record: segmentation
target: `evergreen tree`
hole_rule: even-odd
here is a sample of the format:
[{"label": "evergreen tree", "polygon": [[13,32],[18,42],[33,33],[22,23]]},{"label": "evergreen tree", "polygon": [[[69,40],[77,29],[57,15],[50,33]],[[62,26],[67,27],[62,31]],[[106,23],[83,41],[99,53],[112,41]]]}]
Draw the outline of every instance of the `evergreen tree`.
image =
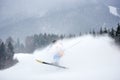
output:
[{"label": "evergreen tree", "polygon": [[34,38],[34,42],[35,48],[38,48],[39,46],[39,37],[36,33],[33,38]]},{"label": "evergreen tree", "polygon": [[13,60],[14,53],[14,49],[12,43],[12,38],[10,38],[6,40],[6,43],[5,43],[1,41],[0,42],[1,43],[0,46],[0,69],[4,69],[9,67],[13,65],[18,62],[17,58],[16,60]]},{"label": "evergreen tree", "polygon": [[9,42],[7,48],[7,59],[9,60],[13,60],[14,53],[14,49],[13,46],[11,42]]},{"label": "evergreen tree", "polygon": [[120,37],[120,25],[119,22],[117,28],[116,32],[116,36],[119,37]]},{"label": "evergreen tree", "polygon": [[116,29],[116,34],[115,38],[116,42],[120,44],[120,24],[118,22],[117,31]]},{"label": "evergreen tree", "polygon": [[114,31],[113,27],[109,33],[109,34],[113,39],[115,36],[115,29]]},{"label": "evergreen tree", "polygon": [[13,49],[14,49],[13,46],[14,41],[13,40],[11,37],[7,38],[5,43],[6,49],[7,56],[6,54],[7,58],[8,61],[13,59],[14,52]]},{"label": "evergreen tree", "polygon": [[25,48],[23,42],[22,44],[18,38],[17,40],[13,46],[14,46],[14,52],[17,53],[24,53],[25,52]]},{"label": "evergreen tree", "polygon": [[4,68],[4,66],[6,59],[6,51],[4,43],[2,42],[0,46],[0,69]]},{"label": "evergreen tree", "polygon": [[65,38],[65,35],[60,35],[60,37],[61,39]]},{"label": "evergreen tree", "polygon": [[82,35],[81,31],[78,36],[81,36]]},{"label": "evergreen tree", "polygon": [[100,28],[100,32],[98,33],[103,34],[103,32],[102,28]]},{"label": "evergreen tree", "polygon": [[94,35],[96,34],[94,29],[92,32],[93,36]]},{"label": "evergreen tree", "polygon": [[105,26],[103,33],[106,34],[108,33],[107,28]]},{"label": "evergreen tree", "polygon": [[75,37],[74,36],[73,34],[69,34],[68,37],[69,38]]},{"label": "evergreen tree", "polygon": [[2,43],[2,39],[0,39],[0,46]]},{"label": "evergreen tree", "polygon": [[20,42],[18,38],[14,46],[15,47],[15,51],[16,53],[20,52]]},{"label": "evergreen tree", "polygon": [[2,42],[0,46],[0,59],[3,58],[5,58],[6,53],[5,44]]},{"label": "evergreen tree", "polygon": [[32,53],[35,49],[34,39],[33,36],[27,36],[25,41],[25,45],[26,49],[25,47],[26,52]]},{"label": "evergreen tree", "polygon": [[12,37],[10,37],[6,39],[5,45],[8,45],[9,42],[11,42],[11,44],[14,44],[14,39],[13,41]]},{"label": "evergreen tree", "polygon": [[108,32],[107,28],[105,26],[104,31],[101,27],[99,33],[100,35],[105,34],[109,33]]}]

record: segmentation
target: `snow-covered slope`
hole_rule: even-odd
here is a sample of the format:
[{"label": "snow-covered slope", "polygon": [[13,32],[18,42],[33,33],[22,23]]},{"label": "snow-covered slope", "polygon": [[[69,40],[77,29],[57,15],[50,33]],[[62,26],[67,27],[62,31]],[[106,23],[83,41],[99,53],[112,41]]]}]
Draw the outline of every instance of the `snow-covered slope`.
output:
[{"label": "snow-covered slope", "polygon": [[8,69],[1,71],[0,72],[0,80],[120,80],[120,75],[119,77],[120,71],[120,50],[114,45],[114,41],[110,38],[106,36],[96,37],[92,37],[94,36],[86,35],[88,36],[83,36],[81,37],[68,40],[64,40],[62,41],[64,45],[65,50],[65,54],[63,58],[62,56],[61,62],[60,64],[65,66],[70,68],[65,70],[64,69],[60,69],[55,67],[45,65],[37,63],[35,60],[35,59],[39,59],[38,58],[46,61],[50,61],[52,60],[50,56],[52,56],[53,55],[48,53],[48,48],[46,48],[42,50],[37,50],[33,53],[35,54],[25,54],[19,53],[21,54],[16,54],[15,57],[18,58],[19,62],[19,63],[12,67]]},{"label": "snow-covered slope", "polygon": [[118,12],[116,7],[110,6],[109,5],[109,9],[110,13],[116,16],[120,17],[120,16]]}]

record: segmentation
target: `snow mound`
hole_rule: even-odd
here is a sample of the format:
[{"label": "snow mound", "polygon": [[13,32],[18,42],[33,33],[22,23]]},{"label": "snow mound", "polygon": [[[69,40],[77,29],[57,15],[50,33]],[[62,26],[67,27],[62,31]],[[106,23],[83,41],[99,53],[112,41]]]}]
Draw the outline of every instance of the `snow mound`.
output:
[{"label": "snow mound", "polygon": [[42,50],[37,50],[33,53],[35,54],[26,54],[20,53],[15,55],[15,59],[16,57],[19,61],[19,63],[12,67],[8,69],[0,71],[0,80],[81,80],[120,80],[120,75],[119,77],[120,71],[120,51],[115,45],[113,40],[107,36],[103,36],[95,37],[88,35],[86,36],[84,36],[76,38],[63,40],[62,42],[64,46],[65,50],[65,55],[62,57],[61,62],[60,64],[65,66],[69,68],[70,69],[62,69],[51,66],[46,65],[42,64],[36,62],[35,59],[39,59],[47,61],[51,62],[49,61],[53,60],[51,58],[52,54],[49,54],[48,51],[49,46],[46,48]]}]

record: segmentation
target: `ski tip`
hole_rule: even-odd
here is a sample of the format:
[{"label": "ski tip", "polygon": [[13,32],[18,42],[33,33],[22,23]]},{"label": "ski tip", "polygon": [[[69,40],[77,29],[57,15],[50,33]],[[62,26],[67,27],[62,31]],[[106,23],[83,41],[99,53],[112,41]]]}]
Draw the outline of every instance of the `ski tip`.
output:
[{"label": "ski tip", "polygon": [[42,63],[43,61],[36,59],[35,58],[36,61]]}]

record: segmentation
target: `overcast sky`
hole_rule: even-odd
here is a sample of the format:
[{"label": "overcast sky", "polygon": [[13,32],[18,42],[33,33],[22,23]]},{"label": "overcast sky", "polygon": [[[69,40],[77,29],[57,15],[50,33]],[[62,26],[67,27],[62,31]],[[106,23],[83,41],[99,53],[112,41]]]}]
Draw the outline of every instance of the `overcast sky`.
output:
[{"label": "overcast sky", "polygon": [[65,5],[63,4],[68,5],[73,4],[77,2],[79,0],[2,0],[1,2],[0,0],[0,5],[1,5],[0,9],[1,13],[0,14],[5,17],[5,16],[8,17],[16,15],[23,15],[27,16],[25,15],[30,16],[35,15],[39,15],[49,10],[50,9],[55,7]]},{"label": "overcast sky", "polygon": [[[85,20],[87,18],[85,15],[83,16],[80,15],[80,11],[78,8],[81,6],[89,4],[97,4],[104,3],[107,5],[117,5],[115,6],[119,7],[119,0],[0,0],[0,37],[6,36],[7,35],[12,36],[10,35],[16,36],[20,34],[22,35],[29,34],[31,34],[29,33],[26,32],[30,31],[28,32],[32,31],[30,29],[32,29],[34,32],[40,32],[39,29],[40,29],[42,33],[42,31],[49,27],[51,28],[51,32],[55,31],[59,32],[63,31],[64,33],[69,30],[72,33],[78,32],[76,31],[79,30],[79,29],[85,31],[85,30],[87,31],[89,30],[86,30],[86,27],[79,28],[77,27],[83,24],[84,26],[84,22],[81,22],[80,24],[80,19],[84,19],[85,21],[91,22],[91,20]],[[20,26],[22,29],[26,26],[26,27],[30,26],[32,27],[28,30],[26,31],[20,30]],[[18,29],[19,30],[24,32],[24,34],[18,33]],[[52,18],[50,17],[55,17],[53,18],[58,19],[56,20],[52,21]],[[63,26],[65,30],[65,31],[61,29],[61,26]],[[93,25],[100,26],[102,25],[95,24]],[[92,22],[90,25],[88,22],[88,25],[92,26]],[[35,26],[36,28],[36,30],[34,30],[33,30]],[[87,10],[89,7],[90,6],[87,6]],[[82,15],[85,13],[81,13]],[[88,15],[90,14],[86,13],[84,14],[88,14]],[[59,20],[61,20],[61,24],[60,22]],[[39,20],[36,19],[40,18],[39,19]],[[38,23],[42,22],[41,23],[41,24]],[[39,31],[36,31],[37,29]],[[84,11],[83,9],[82,12]],[[59,12],[62,11],[61,13]],[[57,20],[59,21],[58,23]],[[65,20],[64,18],[65,16]],[[54,12],[55,11],[57,12]],[[59,15],[56,15],[57,14]],[[40,19],[41,18],[43,19]],[[66,22],[67,21],[69,22]],[[33,22],[35,23],[32,23]],[[45,27],[46,26],[48,27]],[[58,28],[55,28],[56,27]]]},{"label": "overcast sky", "polygon": [[[17,15],[18,16],[20,15],[25,17],[36,16],[41,16],[43,15],[48,11],[52,9],[57,8],[64,7],[64,8],[72,6],[73,8],[73,6],[75,7],[77,5],[83,5],[89,2],[95,3],[97,2],[101,2],[101,0],[0,0],[0,18],[1,16],[0,21],[6,20],[4,19],[9,18]],[[119,0],[102,0],[104,3],[104,1],[108,3],[113,5],[117,5],[119,4]]]}]

